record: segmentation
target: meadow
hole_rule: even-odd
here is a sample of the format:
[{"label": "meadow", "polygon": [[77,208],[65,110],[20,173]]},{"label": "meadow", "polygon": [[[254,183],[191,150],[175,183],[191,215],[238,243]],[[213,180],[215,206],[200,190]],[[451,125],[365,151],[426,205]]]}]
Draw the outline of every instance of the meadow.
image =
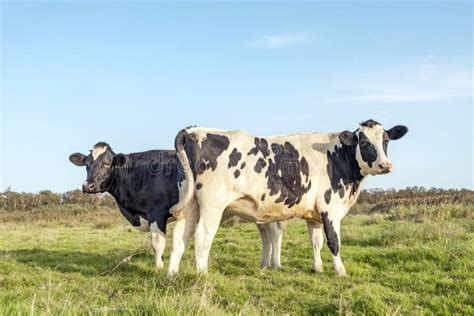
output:
[{"label": "meadow", "polygon": [[[323,247],[324,273],[314,273],[310,270],[312,255],[304,221],[298,220],[290,221],[283,238],[282,257],[282,270],[259,269],[261,248],[259,235],[254,223],[232,223],[219,230],[211,252],[210,273],[206,275],[195,274],[192,242],[185,253],[180,276],[170,279],[166,277],[166,271],[155,271],[148,233],[139,232],[128,225],[113,206],[76,204],[38,205],[27,211],[0,210],[0,314],[100,314],[213,315],[236,314],[388,314],[392,315],[461,314],[474,314],[474,214],[471,191],[466,200],[459,201],[449,196],[435,203],[407,203],[402,198],[400,203],[375,203],[367,197],[344,220],[342,226],[342,255],[349,277],[341,278],[335,275],[329,250]],[[167,265],[170,248],[164,253]]]}]

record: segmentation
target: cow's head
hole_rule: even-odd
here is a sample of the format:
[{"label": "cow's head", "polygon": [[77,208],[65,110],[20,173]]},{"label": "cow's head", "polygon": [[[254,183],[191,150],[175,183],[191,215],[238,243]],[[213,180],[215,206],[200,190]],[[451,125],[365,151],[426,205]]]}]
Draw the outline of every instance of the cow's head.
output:
[{"label": "cow's head", "polygon": [[391,172],[392,168],[392,164],[387,157],[387,148],[390,140],[396,140],[402,137],[407,133],[408,129],[406,126],[400,125],[395,126],[388,130],[385,130],[381,124],[373,120],[369,120],[360,124],[359,128],[354,132],[345,131],[340,133],[339,138],[342,143],[349,146],[356,146],[355,151],[357,161],[363,174],[368,174],[372,175],[385,174]]},{"label": "cow's head", "polygon": [[74,164],[78,166],[86,166],[87,174],[86,180],[83,184],[82,189],[84,193],[99,193],[104,192],[109,188],[113,166],[120,166],[124,164],[125,160],[124,155],[120,154],[116,155],[108,144],[103,142],[99,142],[94,146],[89,155],[85,155],[80,153],[74,153],[69,156],[69,160]]}]

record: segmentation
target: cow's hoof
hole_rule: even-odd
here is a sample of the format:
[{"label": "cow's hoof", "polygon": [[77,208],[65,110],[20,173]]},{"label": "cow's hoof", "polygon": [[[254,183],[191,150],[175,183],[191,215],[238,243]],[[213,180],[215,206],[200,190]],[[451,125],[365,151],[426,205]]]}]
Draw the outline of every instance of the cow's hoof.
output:
[{"label": "cow's hoof", "polygon": [[321,266],[319,267],[314,267],[310,270],[312,270],[312,272],[317,273],[323,273],[324,271],[323,267]]},{"label": "cow's hoof", "polygon": [[347,275],[346,271],[344,267],[341,268],[337,269],[336,268],[336,272],[337,276],[342,277],[346,277]]}]

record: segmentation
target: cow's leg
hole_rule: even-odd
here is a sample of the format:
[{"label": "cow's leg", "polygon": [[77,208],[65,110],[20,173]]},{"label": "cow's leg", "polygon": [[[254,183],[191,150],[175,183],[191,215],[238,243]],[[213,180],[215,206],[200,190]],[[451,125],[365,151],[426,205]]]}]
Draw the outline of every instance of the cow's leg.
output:
[{"label": "cow's leg", "polygon": [[270,259],[272,251],[272,246],[270,238],[267,229],[266,224],[257,224],[257,227],[260,233],[262,244],[262,253],[261,264],[261,268],[265,268],[270,267]]},{"label": "cow's leg", "polygon": [[162,269],[163,267],[163,261],[162,259],[164,251],[166,247],[166,237],[164,233],[160,231],[158,232],[151,232],[151,241],[155,254],[155,265],[156,269]]},{"label": "cow's leg", "polygon": [[192,234],[196,225],[199,215],[199,210],[197,205],[195,201],[193,201],[185,208],[183,213],[183,217],[177,220],[175,226],[173,230],[172,250],[170,256],[170,261],[168,271],[168,276],[172,276],[178,273],[181,258],[184,252],[189,238]]},{"label": "cow's leg", "polygon": [[168,216],[166,211],[162,216],[158,217],[155,221],[150,224],[151,240],[152,246],[154,250],[155,254],[155,267],[158,269],[162,269],[164,265],[163,264],[163,254],[166,247],[166,228],[167,220]]},{"label": "cow's leg", "polygon": [[342,276],[346,276],[346,271],[341,259],[340,252],[340,247],[341,243],[340,238],[340,225],[342,217],[338,213],[344,214],[344,212],[333,212],[336,214],[326,212],[322,212],[321,215],[323,221],[324,229],[327,241],[327,244],[331,252],[333,257],[334,267],[337,275]]},{"label": "cow's leg", "polygon": [[195,247],[196,265],[198,272],[207,273],[209,255],[211,246],[216,233],[219,227],[224,208],[213,207],[209,207],[202,203],[200,203],[200,218],[196,228],[195,237]]},{"label": "cow's leg", "polygon": [[281,268],[281,264],[280,260],[281,256],[281,249],[283,229],[284,228],[282,223],[280,222],[273,222],[271,223],[267,223],[267,229],[269,232],[270,237],[272,246],[272,267],[275,268]]},{"label": "cow's leg", "polygon": [[323,230],[323,226],[322,224],[310,221],[306,221],[309,235],[309,239],[313,249],[313,265],[312,270],[316,272],[323,272],[323,266],[321,256],[321,250],[324,243]]}]

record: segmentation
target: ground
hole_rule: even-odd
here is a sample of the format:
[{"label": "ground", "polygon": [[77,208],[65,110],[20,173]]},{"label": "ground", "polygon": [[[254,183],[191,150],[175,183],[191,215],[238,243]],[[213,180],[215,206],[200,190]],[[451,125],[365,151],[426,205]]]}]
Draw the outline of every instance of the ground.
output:
[{"label": "ground", "polygon": [[[204,276],[195,273],[192,246],[188,248],[183,260],[181,273],[177,278],[167,279],[165,271],[156,271],[148,234],[135,231],[120,216],[117,210],[83,211],[67,206],[63,213],[43,210],[33,214],[0,213],[0,314],[73,314],[82,313],[103,314],[119,312],[170,314],[317,314],[474,314],[474,222],[472,218],[417,222],[389,219],[379,214],[347,216],[342,225],[342,254],[349,276],[344,278],[336,277],[328,248],[323,248],[324,273],[316,274],[310,271],[312,256],[304,221],[291,221],[284,235],[282,258],[283,269],[277,270],[261,270],[259,266],[261,249],[258,232],[254,224],[241,224],[220,229],[211,250],[210,274]],[[167,265],[169,252],[168,248],[165,259]]]}]

